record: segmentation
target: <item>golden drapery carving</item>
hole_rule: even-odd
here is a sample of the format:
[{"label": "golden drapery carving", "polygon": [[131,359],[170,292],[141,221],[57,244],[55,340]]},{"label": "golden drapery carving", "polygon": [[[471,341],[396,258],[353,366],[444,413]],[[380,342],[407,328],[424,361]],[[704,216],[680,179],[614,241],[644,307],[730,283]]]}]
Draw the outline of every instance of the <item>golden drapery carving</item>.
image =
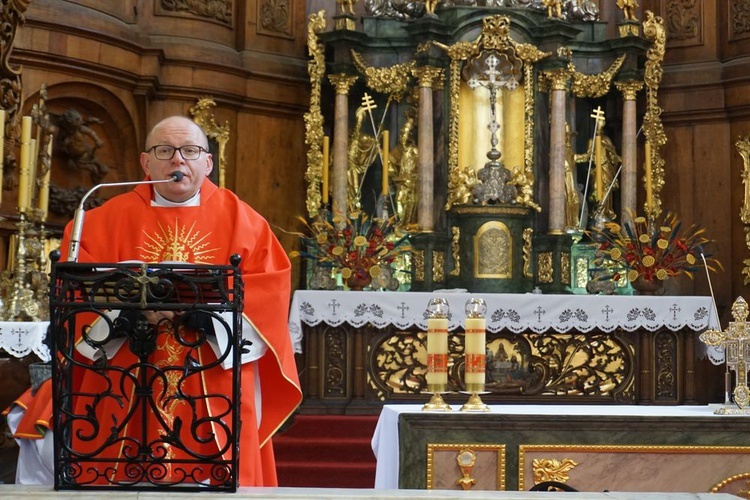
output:
[{"label": "golden drapery carving", "polygon": [[324,30],[326,25],[325,12],[322,10],[309,16],[308,22],[307,43],[310,58],[308,62],[308,72],[311,84],[310,97],[310,111],[304,114],[305,130],[306,128],[305,142],[308,147],[307,152],[307,168],[305,174],[305,178],[307,186],[306,206],[309,217],[317,217],[321,204],[322,161],[323,125],[324,120],[321,109],[321,93],[322,81],[325,74],[325,57],[323,44],[319,42],[318,34]]},{"label": "golden drapery carving", "polygon": [[216,105],[214,99],[210,97],[201,97],[195,105],[190,108],[190,114],[192,118],[203,130],[210,141],[215,141],[218,148],[218,158],[214,157],[214,164],[218,163],[218,185],[222,188],[226,186],[226,149],[230,136],[230,129],[228,121],[222,125],[218,125],[213,115],[209,111]]},{"label": "golden drapery carving", "polygon": [[643,127],[644,135],[651,145],[651,182],[653,193],[653,200],[649,208],[648,202],[644,204],[646,214],[651,219],[659,218],[662,211],[662,202],[660,194],[665,184],[664,162],[659,150],[666,144],[667,138],[660,118],[662,110],[658,103],[658,90],[663,74],[662,62],[665,54],[666,35],[663,18],[654,15],[652,11],[646,11],[646,20],[643,24],[644,37],[652,41],[652,47],[647,50],[644,74],[644,79],[646,87],[646,110],[643,120]]},{"label": "golden drapery carving", "polygon": [[[744,226],[746,246],[750,249],[750,135],[743,139],[739,139],[734,143],[743,160],[743,169],[741,175],[742,182],[744,187],[744,194],[743,203],[740,209],[740,218]],[[743,283],[746,285],[750,282],[750,259],[743,259],[744,266],[741,273],[744,277]]]}]

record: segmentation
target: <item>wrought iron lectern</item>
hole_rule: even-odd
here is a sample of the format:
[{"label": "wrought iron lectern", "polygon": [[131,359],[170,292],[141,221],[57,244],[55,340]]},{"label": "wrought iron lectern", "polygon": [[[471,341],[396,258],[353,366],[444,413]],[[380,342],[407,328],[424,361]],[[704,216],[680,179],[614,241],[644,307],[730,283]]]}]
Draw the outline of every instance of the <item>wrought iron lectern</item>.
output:
[{"label": "wrought iron lectern", "polygon": [[[135,263],[82,263],[60,262],[53,256],[50,290],[50,330],[53,358],[55,489],[106,489],[121,488],[237,491],[240,421],[240,362],[243,347],[242,330],[243,285],[237,256],[231,257],[231,265],[215,266],[174,263],[153,264]],[[206,375],[218,375],[222,383],[207,383]]]}]

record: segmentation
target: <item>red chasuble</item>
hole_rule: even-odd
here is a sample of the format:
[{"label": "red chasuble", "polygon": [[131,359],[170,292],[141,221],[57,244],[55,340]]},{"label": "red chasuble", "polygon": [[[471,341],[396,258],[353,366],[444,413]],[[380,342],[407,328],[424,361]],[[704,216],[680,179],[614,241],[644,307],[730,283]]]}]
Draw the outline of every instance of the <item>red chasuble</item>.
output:
[{"label": "red chasuble", "polygon": [[[86,213],[80,245],[79,262],[102,262],[141,261],[154,263],[172,261],[202,264],[228,265],[231,254],[240,254],[245,294],[243,317],[250,321],[269,348],[257,362],[242,365],[242,381],[239,486],[276,486],[277,482],[271,437],[299,404],[302,398],[287,324],[289,307],[291,266],[286,254],[264,219],[229,190],[220,189],[207,179],[202,186],[200,207],[151,207],[152,187],[144,185],[114,198],[103,205]],[[231,390],[231,371],[217,368],[205,372],[195,383],[210,391]],[[169,356],[180,356],[173,345],[159,345],[154,363],[172,364]],[[124,345],[110,361],[111,366],[128,366],[136,359]],[[100,390],[101,380],[89,375],[82,382],[82,389]],[[217,359],[210,347],[206,345],[198,352],[205,362]],[[71,228],[69,223],[62,242],[63,261],[68,248]],[[127,409],[111,404],[112,414],[123,418]],[[199,411],[220,414],[223,410],[209,407]],[[180,407],[169,407],[172,418],[179,415]],[[257,422],[256,400],[261,401],[259,426]],[[117,479],[125,471],[115,471],[113,478]],[[98,443],[91,443],[91,449],[95,449]]]}]

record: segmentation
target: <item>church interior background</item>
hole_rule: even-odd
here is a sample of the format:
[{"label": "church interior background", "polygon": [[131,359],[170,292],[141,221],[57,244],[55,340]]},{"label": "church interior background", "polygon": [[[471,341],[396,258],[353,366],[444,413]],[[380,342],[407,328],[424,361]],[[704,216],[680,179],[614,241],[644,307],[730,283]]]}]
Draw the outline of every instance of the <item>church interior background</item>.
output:
[{"label": "church interior background", "polygon": [[[96,184],[141,179],[137,157],[149,126],[166,114],[192,115],[209,134],[218,165],[213,181],[234,191],[269,220],[294,262],[296,290],[352,294],[363,288],[390,295],[448,289],[457,293],[512,294],[521,302],[527,293],[597,299],[601,294],[636,295],[637,273],[601,244],[607,230],[639,226],[654,242],[662,228],[707,232],[691,241],[708,257],[709,274],[701,261],[682,264],[691,274],[656,278],[660,297],[713,296],[722,327],[728,325],[736,298],[747,295],[750,281],[750,102],[750,7],[745,1],[613,0],[560,1],[522,0],[427,2],[396,0],[333,1],[235,0],[170,1],[29,0],[3,3],[3,57],[0,63],[0,106],[4,111],[0,213],[0,320],[39,323],[48,313],[45,288],[46,252],[55,245],[83,194]],[[583,375],[579,368],[602,356],[582,332],[488,331],[488,402],[590,402],[669,405],[723,401],[725,388],[723,370],[700,354],[697,330],[682,328],[638,331],[595,329],[608,368]],[[418,402],[427,388],[425,331],[417,325],[371,322],[303,325],[298,356],[307,412],[375,413],[385,402]],[[35,345],[3,335],[2,340],[3,409],[30,383],[25,366],[38,361]],[[450,388],[465,390],[463,345],[457,336],[451,340]],[[120,191],[108,188],[95,194],[87,207],[96,206]]]}]

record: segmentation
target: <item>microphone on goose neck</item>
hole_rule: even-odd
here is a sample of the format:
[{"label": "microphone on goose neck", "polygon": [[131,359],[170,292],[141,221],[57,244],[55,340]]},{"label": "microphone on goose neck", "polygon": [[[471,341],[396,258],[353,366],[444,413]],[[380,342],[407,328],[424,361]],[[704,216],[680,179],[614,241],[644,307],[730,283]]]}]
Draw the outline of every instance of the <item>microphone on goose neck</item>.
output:
[{"label": "microphone on goose neck", "polygon": [[84,205],[90,195],[100,188],[109,187],[130,186],[148,184],[157,184],[173,182],[180,182],[184,177],[184,173],[180,171],[174,171],[168,179],[144,181],[118,182],[112,183],[102,183],[93,187],[82,197],[78,207],[75,211],[71,233],[67,262],[77,262],[80,249],[80,241],[85,211]]},{"label": "microphone on goose neck", "polygon": [[[701,256],[706,274],[712,301],[713,308],[719,330],[721,330],[721,324],[714,294],[710,277],[709,270],[702,246],[699,244],[696,248]],[[726,364],[725,379],[725,404],[731,404],[731,375],[728,363]],[[726,362],[726,351],[725,353],[725,364]],[[710,326],[710,320],[709,322],[709,328]]]}]

